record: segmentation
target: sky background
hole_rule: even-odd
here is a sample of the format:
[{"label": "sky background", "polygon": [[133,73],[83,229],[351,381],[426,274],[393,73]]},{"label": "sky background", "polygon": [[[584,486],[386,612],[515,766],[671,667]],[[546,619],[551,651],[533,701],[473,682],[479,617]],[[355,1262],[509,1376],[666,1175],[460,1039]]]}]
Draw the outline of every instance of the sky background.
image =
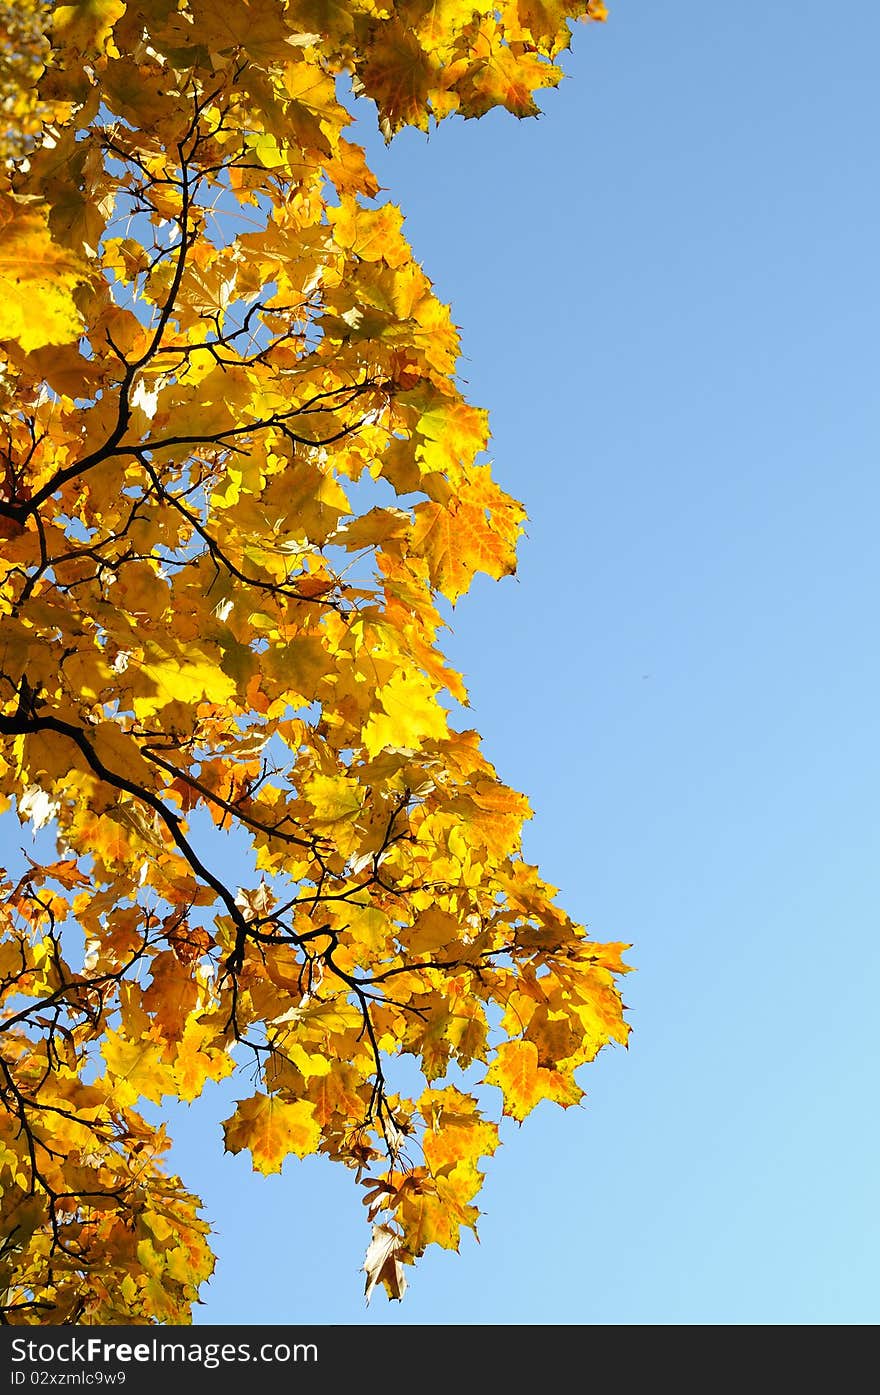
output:
[{"label": "sky background", "polygon": [[445,649],[469,681],[474,722],[501,777],[532,799],[524,849],[595,938],[628,941],[630,1049],[610,1048],[581,1073],[586,1107],[565,1111],[545,1102],[519,1127],[506,1121],[481,1200],[480,1243],[465,1237],[460,1255],[430,1251],[412,1271],[404,1304],[363,1300],[364,1209],[349,1173],[320,1159],[288,1160],[280,1177],[255,1176],[246,1155],[224,1157],[218,1123],[254,1086],[247,1075],[170,1114],[177,1139],[172,1158],[216,1228],[217,1269],[195,1321],[227,1324],[872,1324],[880,1320],[880,1135],[876,1118],[878,987],[878,570],[878,85],[878,0],[777,0],[765,5],[615,0],[607,25],[577,28],[562,89],[544,96],[541,120],[449,121],[429,138],[407,132],[387,150],[363,128],[376,169],[426,270],[462,328],[468,397],[491,412],[495,474],[531,516],[517,580],[481,581],[456,608]]}]

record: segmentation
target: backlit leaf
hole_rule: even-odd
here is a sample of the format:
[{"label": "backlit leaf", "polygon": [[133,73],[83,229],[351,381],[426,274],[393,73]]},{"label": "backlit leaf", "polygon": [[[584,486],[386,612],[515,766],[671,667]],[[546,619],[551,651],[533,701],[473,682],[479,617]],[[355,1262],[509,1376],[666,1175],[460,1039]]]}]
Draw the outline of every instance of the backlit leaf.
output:
[{"label": "backlit leaf", "polygon": [[304,1099],[289,1103],[276,1097],[259,1094],[238,1103],[235,1113],[223,1123],[226,1152],[237,1153],[247,1148],[251,1153],[254,1170],[267,1174],[280,1172],[284,1161],[291,1153],[301,1158],[316,1150],[321,1134],[314,1116],[314,1106]]},{"label": "backlit leaf", "polygon": [[73,293],[88,275],[88,268],[76,254],[53,241],[48,228],[48,209],[44,204],[27,202],[8,194],[0,194],[0,341],[14,339],[27,351],[50,345],[66,344],[78,337],[82,328],[82,318],[74,302]]}]

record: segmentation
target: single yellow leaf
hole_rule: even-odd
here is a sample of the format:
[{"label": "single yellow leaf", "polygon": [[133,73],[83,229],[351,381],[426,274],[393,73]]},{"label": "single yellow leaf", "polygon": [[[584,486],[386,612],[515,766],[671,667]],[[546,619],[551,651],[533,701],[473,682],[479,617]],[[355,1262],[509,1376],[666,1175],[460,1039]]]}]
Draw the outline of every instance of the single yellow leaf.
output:
[{"label": "single yellow leaf", "polygon": [[542,1099],[550,1099],[565,1108],[578,1103],[584,1095],[568,1071],[543,1069],[538,1063],[538,1050],[533,1042],[525,1040],[502,1043],[498,1048],[493,1062],[485,1077],[485,1082],[500,1087],[504,1098],[503,1113],[521,1122]]},{"label": "single yellow leaf", "polygon": [[143,1038],[129,1039],[122,1031],[110,1030],[100,1050],[107,1065],[108,1075],[112,1078],[114,1098],[123,1106],[134,1104],[140,1096],[158,1103],[164,1095],[174,1093],[174,1083],[172,1072],[161,1060],[162,1044]]},{"label": "single yellow leaf", "polygon": [[363,728],[362,737],[363,743],[371,758],[383,749],[417,750],[424,738],[442,739],[447,733],[446,713],[437,700],[429,680],[424,675],[403,670],[394,675],[387,684],[380,688],[377,695],[383,711],[375,712]]},{"label": "single yellow leaf", "polygon": [[141,692],[133,698],[133,705],[136,714],[140,719],[154,714],[171,702],[191,704],[205,699],[215,703],[221,703],[231,698],[236,689],[235,680],[221,669],[220,664],[205,656],[190,658],[157,657],[140,665],[140,674],[146,676],[148,692]]},{"label": "single yellow leaf", "polygon": [[0,341],[15,339],[26,352],[53,344],[66,344],[78,338],[82,328],[82,320],[73,299],[73,292],[89,275],[88,265],[73,252],[54,242],[49,231],[47,205],[16,198],[9,194],[0,194]]},{"label": "single yellow leaf", "polygon": [[455,917],[436,906],[432,906],[421,912],[412,927],[401,933],[410,952],[421,954],[428,954],[446,949],[453,955],[456,945],[460,947],[461,925]]},{"label": "single yellow leaf", "polygon": [[280,1172],[285,1158],[293,1153],[301,1158],[316,1151],[320,1138],[320,1129],[315,1117],[315,1106],[309,1101],[300,1099],[290,1104],[276,1096],[259,1094],[238,1103],[235,1113],[223,1123],[226,1152],[237,1153],[246,1148],[251,1152],[254,1170],[267,1175]]},{"label": "single yellow leaf", "polygon": [[363,792],[359,788],[357,782],[342,775],[317,775],[304,783],[303,792],[313,806],[315,819],[320,822],[334,822],[353,819],[359,813],[363,798]]},{"label": "single yellow leaf", "polygon": [[114,24],[125,12],[125,0],[75,0],[70,4],[56,6],[52,18],[54,32],[56,39],[80,53],[94,56],[107,46]]}]

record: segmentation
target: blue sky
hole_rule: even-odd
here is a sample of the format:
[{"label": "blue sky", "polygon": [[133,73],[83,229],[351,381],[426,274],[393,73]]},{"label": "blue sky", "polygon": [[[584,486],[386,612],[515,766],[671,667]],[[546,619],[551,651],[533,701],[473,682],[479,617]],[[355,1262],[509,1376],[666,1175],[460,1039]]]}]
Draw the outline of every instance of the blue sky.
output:
[{"label": "blue sky", "polygon": [[694,0],[665,5],[615,2],[608,25],[577,29],[562,89],[543,98],[544,117],[525,123],[497,115],[369,147],[384,187],[407,213],[406,233],[462,329],[469,399],[491,410],[495,474],[531,515],[517,581],[479,583],[454,611],[447,651],[468,676],[475,722],[503,779],[528,794],[536,811],[524,849],[596,938],[631,941],[625,996],[633,1029],[630,1050],[607,1051],[584,1074],[586,1108],[564,1112],[545,1102],[521,1127],[506,1126],[484,1190],[480,1241],[420,1261],[403,1305],[362,1301],[363,1208],[349,1175],[317,1159],[288,1161],[280,1178],[254,1176],[245,1155],[223,1158],[217,1122],[253,1085],[245,1078],[174,1115],[175,1161],[217,1227],[218,1268],[196,1320],[205,1323],[530,1324],[875,1323],[880,1319],[876,1020],[878,975],[878,560],[877,253],[880,218],[876,160],[880,8],[875,1],[780,0],[746,8]]}]

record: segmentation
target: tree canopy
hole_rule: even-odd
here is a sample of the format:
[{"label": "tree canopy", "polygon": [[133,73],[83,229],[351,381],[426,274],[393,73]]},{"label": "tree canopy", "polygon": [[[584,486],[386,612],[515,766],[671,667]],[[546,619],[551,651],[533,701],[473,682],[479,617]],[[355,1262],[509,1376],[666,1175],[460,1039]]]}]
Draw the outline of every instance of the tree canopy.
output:
[{"label": "tree canopy", "polygon": [[[593,942],[521,853],[528,800],[501,782],[472,729],[457,730],[451,709],[468,705],[463,680],[442,655],[443,599],[456,603],[479,571],[497,579],[514,572],[525,508],[499,488],[486,461],[487,417],[458,390],[458,331],[403,236],[401,211],[382,200],[362,149],[347,138],[353,96],[373,99],[383,133],[503,107],[520,118],[536,113],[535,92],[556,82],[572,19],[603,20],[597,0],[396,0],[84,0],[63,4],[0,4],[0,414],[0,795],[22,822],[55,830],[56,854],[3,877],[0,905],[1,1294],[6,1323],[185,1323],[214,1262],[198,1199],[162,1163],[169,1139],[138,1111],[169,1096],[187,1101],[246,1064],[250,1085],[224,1124],[225,1146],[266,1174],[316,1151],[349,1168],[365,1200],[366,1288],[402,1297],[406,1268],[432,1244],[456,1250],[462,1228],[476,1227],[482,1163],[498,1146],[499,1111],[520,1122],[544,1098],[567,1108],[583,1097],[574,1073],[607,1043],[627,1041],[618,981],[623,945]],[[228,878],[221,838],[248,852],[246,885]]]}]

